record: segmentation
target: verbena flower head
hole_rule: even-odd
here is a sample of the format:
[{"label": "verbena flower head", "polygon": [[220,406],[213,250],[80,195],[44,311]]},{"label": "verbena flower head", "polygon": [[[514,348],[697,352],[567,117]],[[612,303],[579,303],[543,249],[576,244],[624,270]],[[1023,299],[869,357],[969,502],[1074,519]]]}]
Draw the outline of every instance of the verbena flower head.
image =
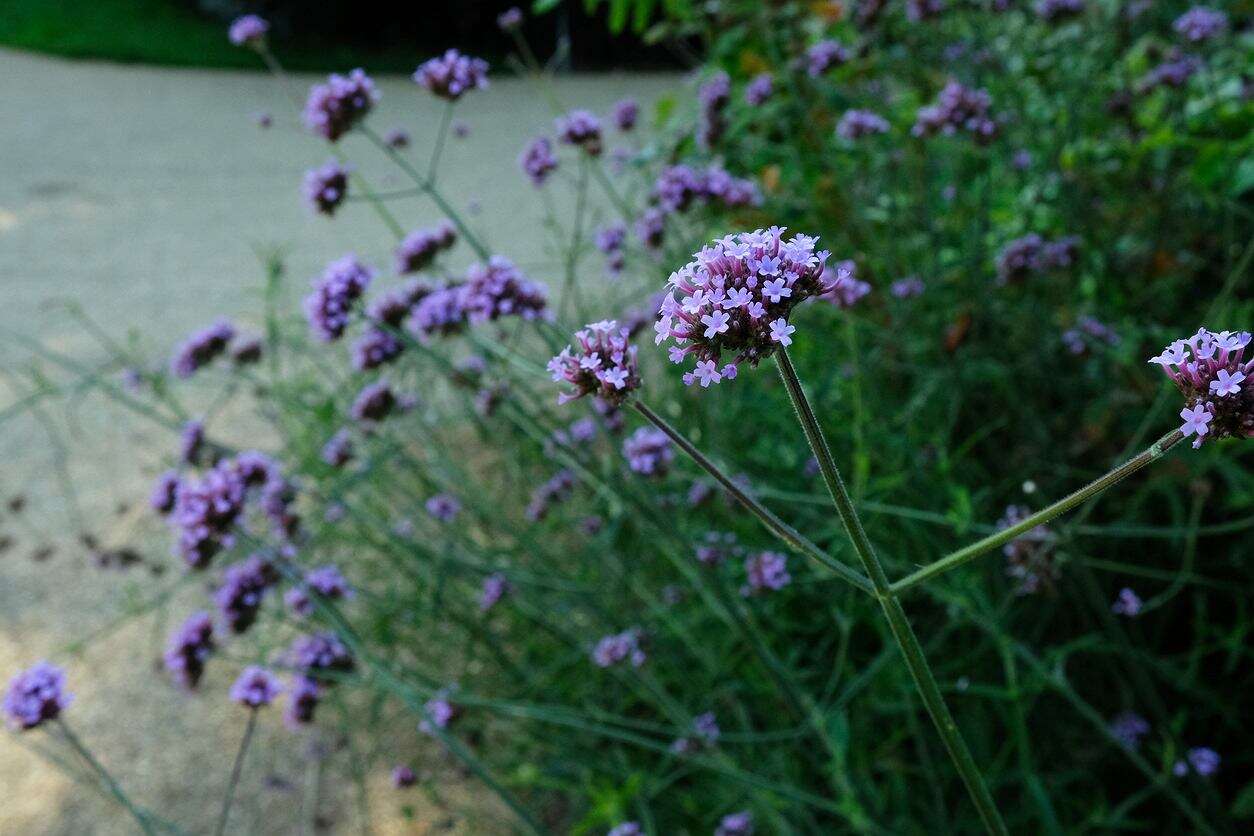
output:
[{"label": "verbena flower head", "polygon": [[296,637],[290,649],[289,655],[292,666],[308,677],[329,685],[336,681],[336,675],[351,672],[355,667],[353,658],[349,650],[335,634],[326,632]]},{"label": "verbena flower head", "polygon": [[645,832],[637,822],[633,821],[629,821],[618,824],[606,833],[606,836],[644,836]]},{"label": "verbena flower head", "polygon": [[543,185],[549,174],[558,167],[558,160],[554,154],[550,140],[544,137],[535,138],[524,150],[519,157],[519,165],[537,187]]},{"label": "verbena flower head", "polygon": [[573,473],[566,469],[561,469],[534,491],[530,502],[526,510],[526,517],[532,521],[539,521],[546,516],[551,505],[562,502],[570,496],[575,486],[575,478]]},{"label": "verbena flower head", "polygon": [[405,130],[401,128],[393,128],[386,133],[383,138],[385,144],[389,147],[398,150],[408,147],[411,142],[410,134]]},{"label": "verbena flower head", "polygon": [[323,692],[322,686],[316,681],[306,676],[297,675],[292,678],[287,710],[284,715],[284,720],[289,727],[296,728],[312,723]]},{"label": "verbena flower head", "polygon": [[558,394],[559,405],[590,394],[614,405],[620,404],[642,384],[637,362],[637,348],[629,343],[629,330],[619,326],[616,321],[603,321],[590,324],[574,334],[574,343],[550,360],[547,367],[555,383],[567,382],[571,388]]},{"label": "verbena flower head", "polygon": [[170,636],[164,656],[164,666],[176,684],[188,690],[194,689],[202,677],[207,659],[215,649],[213,621],[209,614],[203,611],[194,613]]},{"label": "verbena flower head", "polygon": [[1213,749],[1206,747],[1195,747],[1188,750],[1185,760],[1177,761],[1173,767],[1173,773],[1178,777],[1183,777],[1191,770],[1201,777],[1208,777],[1218,772],[1221,762],[1220,755]]},{"label": "verbena flower head", "polygon": [[1254,355],[1246,361],[1245,354],[1251,340],[1250,332],[1216,332],[1200,329],[1193,337],[1174,342],[1148,362],[1160,365],[1185,398],[1185,406],[1179,414],[1183,422],[1179,430],[1187,437],[1194,436],[1193,447],[1200,447],[1205,440],[1221,438],[1254,438]]},{"label": "verbena flower head", "polygon": [[[663,299],[655,328],[657,345],[671,338],[676,343],[669,351],[671,361],[679,363],[691,355],[695,361],[695,370],[684,374],[685,384],[700,383],[703,387],[737,376],[737,363],[756,365],[782,345],[789,345],[794,328],[787,323],[793,307],[811,297],[833,291],[838,281],[824,280],[824,266],[829,253],[815,250],[816,238],[801,234],[784,241],[782,227],[768,229],[729,235],[701,249],[693,261],[670,275],[668,295]],[[719,368],[724,352],[732,354],[732,362]]]},{"label": "verbena flower head", "polygon": [[807,72],[811,78],[819,78],[831,69],[847,63],[850,57],[848,49],[839,42],[832,40],[826,40],[813,45],[807,50],[806,55]]},{"label": "verbena flower head", "polygon": [[199,479],[189,478],[182,483],[176,493],[176,500],[169,520],[178,531],[176,549],[191,568],[197,569],[204,568],[212,557],[224,546],[229,546],[233,541],[232,529],[244,509],[246,483],[231,461],[223,461],[204,473]]},{"label": "verbena flower head", "polygon": [[926,288],[924,282],[916,276],[912,276],[893,282],[890,288],[890,293],[895,297],[901,299],[916,297],[922,295]]},{"label": "verbena flower head", "polygon": [[1075,326],[1063,332],[1061,338],[1064,345],[1070,353],[1078,355],[1086,353],[1095,346],[1104,344],[1110,346],[1118,345],[1121,341],[1119,335],[1110,327],[1091,316],[1083,315],[1077,318]]},{"label": "verbena flower head", "polygon": [[581,148],[591,156],[598,156],[602,150],[602,131],[600,122],[596,115],[586,110],[578,109],[570,112],[556,120],[556,128],[560,141]]},{"label": "verbena flower head", "polygon": [[911,133],[919,138],[939,134],[951,135],[961,131],[968,133],[978,142],[982,144],[994,138],[998,131],[997,123],[989,114],[991,98],[986,90],[968,88],[951,79],[938,95],[936,104],[920,108]]},{"label": "verbena flower head", "polygon": [[451,335],[463,330],[467,322],[466,313],[463,306],[463,294],[462,285],[455,283],[447,283],[441,286],[431,288],[413,307],[411,314],[406,324],[407,329],[424,340],[434,335]]},{"label": "verbena flower head", "polygon": [[944,0],[907,0],[907,18],[913,22],[921,22],[935,18],[945,11],[946,7]]},{"label": "verbena flower head", "polygon": [[493,573],[484,579],[480,595],[479,606],[481,612],[486,612],[491,609],[508,593],[512,590],[512,586],[502,573]]},{"label": "verbena flower head", "polygon": [[408,234],[398,247],[395,254],[396,272],[402,274],[414,273],[423,270],[433,262],[437,254],[452,247],[457,239],[456,229],[451,222],[444,221],[435,227],[417,230]]},{"label": "verbena flower head", "polygon": [[1141,738],[1148,734],[1151,729],[1150,724],[1140,715],[1133,712],[1125,712],[1118,715],[1111,720],[1109,727],[1111,735],[1125,748],[1134,751],[1139,748]]},{"label": "verbena flower head", "polygon": [[380,96],[372,80],[360,69],[354,69],[346,76],[331,74],[325,83],[314,85],[310,90],[304,109],[304,122],[310,130],[334,143],[366,117]]},{"label": "verbena flower head", "polygon": [[335,160],[329,160],[320,167],[310,170],[304,175],[303,192],[306,201],[314,212],[332,217],[347,196],[349,169]]},{"label": "verbena flower head", "polygon": [[652,427],[640,427],[623,442],[623,455],[632,471],[649,476],[660,477],[665,475],[674,459],[673,442],[661,431]]},{"label": "verbena flower head", "polygon": [[488,85],[487,75],[489,66],[485,60],[461,54],[457,49],[450,49],[441,56],[430,59],[418,67],[413,76],[413,80],[438,97],[451,101],[456,101],[469,91],[477,89],[486,89]]},{"label": "verbena flower head", "polygon": [[63,670],[47,662],[41,661],[15,675],[10,681],[3,703],[3,708],[11,727],[22,731],[36,728],[48,721],[56,719],[72,702],[74,696],[65,690],[65,675]]},{"label": "verbena flower head", "polygon": [[346,465],[353,457],[353,439],[347,429],[339,429],[327,442],[322,449],[321,458],[327,464],[337,468]]},{"label": "verbena flower head", "polygon": [[263,355],[264,345],[262,338],[256,335],[238,335],[231,346],[231,358],[236,367],[240,367],[258,362]]},{"label": "verbena flower head", "polygon": [[769,591],[778,591],[791,583],[791,576],[787,570],[787,556],[781,553],[772,551],[763,551],[749,556],[745,561],[746,583],[740,590],[742,596],[747,597]]},{"label": "verbena flower head", "polygon": [[[415,775],[413,768],[403,765],[393,766],[393,772],[391,772],[391,781],[394,787],[402,791],[406,787],[414,786],[418,781],[418,776]],[[510,11],[518,11],[518,9],[510,9]],[[519,10],[519,16],[522,16]]]},{"label": "verbena flower head", "polygon": [[252,555],[245,560],[227,567],[221,585],[215,593],[215,602],[231,633],[242,634],[254,624],[266,594],[279,580],[278,572],[271,563],[259,555]]},{"label": "verbena flower head", "polygon": [[760,73],[753,78],[746,87],[744,95],[746,103],[752,106],[758,106],[766,102],[774,94],[774,83],[773,76],[769,73]]},{"label": "verbena flower head", "polygon": [[377,368],[393,360],[403,352],[404,345],[392,331],[377,326],[366,330],[353,344],[351,352],[352,366],[359,371],[365,371]]},{"label": "verbena flower head", "polygon": [[843,114],[836,127],[836,133],[844,139],[855,140],[868,135],[887,133],[890,128],[889,123],[881,116],[871,111],[852,109]]},{"label": "verbena flower head", "polygon": [[350,254],[330,263],[321,276],[313,281],[313,291],[305,300],[304,306],[307,318],[316,336],[324,342],[334,341],[340,337],[347,326],[353,305],[363,294],[373,278],[373,273]]},{"label": "verbena flower head", "polygon": [[259,666],[248,666],[240,675],[230,689],[230,699],[253,710],[267,706],[273,702],[283,690],[282,685],[277,677],[267,669]]},{"label": "verbena flower head", "polygon": [[612,121],[619,130],[625,132],[631,131],[637,123],[639,115],[639,106],[636,100],[628,98],[616,102],[612,110]]},{"label": "verbena flower head", "polygon": [[350,408],[350,414],[353,419],[362,422],[378,422],[387,417],[397,405],[397,398],[389,383],[385,380],[380,380],[368,384],[361,389]]},{"label": "verbena flower head", "polygon": [[447,523],[455,519],[461,510],[461,502],[455,497],[445,492],[431,497],[425,502],[425,507],[429,515],[435,520]]},{"label": "verbena flower head", "polygon": [[269,29],[269,22],[256,15],[250,14],[236,18],[231,24],[228,31],[228,36],[230,43],[236,46],[243,46],[258,47],[263,44]]},{"label": "verbena flower head", "polygon": [[[1007,559],[1006,574],[1016,582],[1015,592],[1019,595],[1034,594],[1055,581],[1059,574],[1055,559],[1056,537],[1052,530],[1042,524],[1031,529],[1003,546],[1003,552]],[[1010,505],[996,525],[999,530],[1016,525],[1031,515],[1029,509],[1016,505]]]},{"label": "verbena flower head", "polygon": [[871,292],[872,288],[870,284],[856,277],[856,264],[849,259],[824,268],[823,281],[827,284],[835,284],[832,289],[822,294],[820,298],[842,309],[850,309]]},{"label": "verbena flower head", "polygon": [[1175,20],[1173,26],[1174,30],[1189,41],[1195,43],[1208,40],[1220,34],[1227,28],[1228,18],[1223,12],[1206,6],[1194,6]]},{"label": "verbena flower head", "polygon": [[[732,557],[742,554],[744,550],[740,547],[734,534],[711,531],[706,533],[695,549],[695,556],[698,562],[709,567],[719,566]],[[712,489],[706,482],[695,482],[689,492],[689,504],[695,507],[703,503],[708,496],[707,491],[712,495]],[[701,496],[693,495],[699,491]]]},{"label": "verbena flower head", "polygon": [[718,71],[697,89],[701,112],[696,138],[698,145],[705,149],[710,149],[718,143],[726,129],[725,109],[730,100],[731,80],[727,73]]},{"label": "verbena flower head", "polygon": [[449,700],[446,695],[438,695],[424,704],[427,717],[420,721],[418,728],[424,733],[434,735],[435,729],[444,729],[461,714],[461,709]]},{"label": "verbena flower head", "polygon": [[1031,276],[1067,268],[1074,262],[1078,254],[1079,239],[1074,236],[1068,236],[1048,242],[1035,232],[1008,242],[998,255],[997,260],[998,283],[1003,285],[1024,280]]},{"label": "verbena flower head", "polygon": [[1077,16],[1083,13],[1085,8],[1085,0],[1038,0],[1034,6],[1034,10],[1038,17],[1048,22],[1055,22],[1070,17]]},{"label": "verbena flower head", "polygon": [[1143,604],[1139,596],[1131,589],[1126,587],[1120,590],[1111,608],[1112,613],[1128,617],[1134,617],[1140,614]]},{"label": "verbena flower head", "polygon": [[755,830],[752,815],[749,811],[740,811],[723,817],[714,832],[714,836],[753,836]]},{"label": "verbena flower head", "polygon": [[547,288],[529,279],[509,260],[501,256],[492,256],[486,264],[475,263],[467,271],[465,281],[460,288],[460,306],[465,316],[472,324],[493,321],[506,316],[517,316],[528,321],[542,319],[547,315]]},{"label": "verbena flower head", "polygon": [[642,633],[639,628],[631,628],[620,633],[603,637],[594,648],[592,656],[596,665],[603,668],[608,668],[628,661],[634,667],[641,667],[648,658],[641,646]]},{"label": "verbena flower head", "polygon": [[234,325],[226,320],[220,320],[209,327],[194,333],[179,347],[171,361],[171,371],[178,378],[186,379],[224,353],[236,333]]},{"label": "verbena flower head", "polygon": [[180,430],[179,445],[179,459],[186,464],[195,464],[199,461],[205,442],[205,430],[203,422],[199,420],[192,420],[185,423]]},{"label": "verbena flower head", "polygon": [[507,32],[515,29],[521,26],[524,18],[524,14],[520,8],[515,6],[510,8],[498,15],[497,20],[498,27],[503,31]]},{"label": "verbena flower head", "polygon": [[157,478],[150,496],[150,507],[159,514],[168,514],[174,507],[180,483],[180,479],[177,471],[169,470],[164,472]]},{"label": "verbena flower head", "polygon": [[1203,66],[1201,60],[1195,56],[1173,49],[1164,60],[1152,69],[1138,82],[1137,90],[1142,93],[1148,93],[1160,87],[1181,88]]},{"label": "verbena flower head", "polygon": [[706,712],[694,718],[692,725],[692,733],[673,742],[670,749],[674,754],[685,755],[706,747],[716,744],[721,734],[715,715],[711,712]]}]

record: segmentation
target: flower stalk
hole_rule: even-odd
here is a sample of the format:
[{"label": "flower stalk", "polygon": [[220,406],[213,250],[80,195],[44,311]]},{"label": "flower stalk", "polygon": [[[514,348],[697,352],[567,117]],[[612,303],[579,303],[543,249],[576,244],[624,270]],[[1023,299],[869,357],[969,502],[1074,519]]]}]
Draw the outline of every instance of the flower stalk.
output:
[{"label": "flower stalk", "polygon": [[236,789],[241,775],[244,759],[255,731],[258,709],[253,707],[249,712],[246,728],[236,755],[224,798],[222,808],[215,831],[216,836],[221,836],[225,833]]},{"label": "flower stalk", "polygon": [[108,771],[94,756],[87,747],[61,718],[53,720],[64,738],[89,767],[99,776],[112,796],[127,810],[143,833],[150,836],[156,832],[147,815],[135,805]]}]

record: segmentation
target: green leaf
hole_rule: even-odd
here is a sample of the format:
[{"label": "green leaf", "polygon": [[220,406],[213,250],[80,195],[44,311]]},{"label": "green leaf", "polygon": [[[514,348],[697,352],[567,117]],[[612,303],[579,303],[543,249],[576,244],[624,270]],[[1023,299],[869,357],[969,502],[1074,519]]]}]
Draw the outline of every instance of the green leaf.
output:
[{"label": "green leaf", "polygon": [[1238,793],[1232,805],[1231,812],[1234,818],[1245,819],[1254,818],[1254,781],[1251,781]]},{"label": "green leaf", "polygon": [[534,14],[544,14],[550,12],[560,4],[561,0],[536,0],[532,5],[532,10]]}]

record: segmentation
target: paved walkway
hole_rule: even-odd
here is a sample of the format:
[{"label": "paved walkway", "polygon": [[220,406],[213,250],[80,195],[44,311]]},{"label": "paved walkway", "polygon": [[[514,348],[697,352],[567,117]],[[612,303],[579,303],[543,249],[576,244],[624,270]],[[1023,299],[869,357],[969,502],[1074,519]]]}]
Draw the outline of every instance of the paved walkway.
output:
[{"label": "paved walkway", "polygon": [[[287,246],[291,276],[300,284],[330,259],[351,250],[381,267],[390,263],[391,238],[363,204],[331,222],[310,214],[299,197],[302,171],[328,158],[325,146],[299,130],[287,98],[267,75],[149,69],[64,61],[0,51],[5,116],[0,129],[0,327],[21,330],[74,353],[99,357],[87,336],[51,303],[59,298],[77,301],[118,338],[136,328],[146,346],[163,353],[183,334],[222,314],[249,319],[260,276],[253,245]],[[90,566],[82,548],[47,536],[48,528],[69,532],[68,509],[55,487],[57,449],[38,423],[0,423],[0,499],[25,494],[29,506],[19,514],[0,506],[0,537],[14,542],[0,552],[0,677],[45,655],[68,665],[77,699],[71,718],[138,799],[197,832],[214,815],[241,727],[237,710],[224,704],[227,682],[215,678],[201,697],[176,696],[154,670],[169,624],[156,617],[128,623],[73,656],[67,644],[111,627],[125,604],[141,603],[177,580],[137,570],[105,572]],[[547,267],[533,189],[516,167],[517,152],[532,135],[551,130],[552,108],[530,83],[497,78],[488,91],[470,96],[457,109],[471,137],[452,141],[439,177],[461,207],[478,202],[475,224],[495,247],[544,280]],[[163,533],[131,505],[143,501],[152,471],[169,438],[91,400],[79,410],[54,412],[50,425],[78,428],[70,441],[70,473],[88,519],[110,519],[100,535],[117,540],[147,539],[145,550],[164,551]],[[348,801],[329,779],[316,794],[318,762],[307,757],[309,742],[274,725],[263,729],[239,809],[236,832],[292,833],[294,815],[311,824],[316,811],[333,831],[356,829]],[[130,832],[125,819],[39,762],[13,737],[0,733],[0,833],[101,834]],[[424,155],[438,123],[441,106],[405,79],[388,78],[374,125],[411,130],[416,155]],[[647,102],[679,83],[673,76],[609,76],[562,79],[554,91],[564,103],[605,113],[613,101],[630,93]],[[380,832],[426,832],[442,815],[417,792],[401,798],[375,780],[370,788]],[[379,158],[365,142],[351,138],[343,144],[365,174],[387,186]],[[409,201],[397,207],[407,227],[432,223],[440,216],[430,205]],[[205,603],[203,591],[183,585],[172,618]],[[9,343],[0,343],[0,372],[22,362]],[[403,802],[417,806],[420,825],[396,815]],[[260,111],[275,114],[275,127],[262,131],[253,120]],[[451,778],[444,790],[452,796],[474,791]],[[343,769],[346,753],[332,754],[328,775]],[[15,394],[0,377],[0,411]],[[33,559],[45,543],[57,550],[43,562]]]}]

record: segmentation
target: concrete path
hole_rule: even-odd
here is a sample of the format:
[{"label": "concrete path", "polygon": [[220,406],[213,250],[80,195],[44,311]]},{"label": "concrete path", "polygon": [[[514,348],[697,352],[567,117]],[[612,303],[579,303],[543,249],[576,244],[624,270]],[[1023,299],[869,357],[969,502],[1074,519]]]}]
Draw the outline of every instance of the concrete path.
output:
[{"label": "concrete path", "polygon": [[[266,75],[160,70],[71,62],[0,51],[4,105],[0,136],[0,327],[19,330],[79,356],[100,357],[91,341],[53,302],[74,299],[119,338],[134,328],[157,356],[187,332],[223,314],[255,323],[260,273],[253,246],[285,245],[292,279],[301,284],[331,259],[351,250],[380,267],[390,264],[391,237],[363,203],[331,221],[311,215],[299,197],[302,172],[328,158],[326,146],[301,130],[281,89]],[[70,717],[135,797],[194,832],[204,832],[215,813],[241,727],[239,711],[225,704],[226,675],[211,677],[205,694],[191,698],[176,694],[154,668],[170,624],[157,615],[115,625],[120,613],[175,585],[178,578],[94,568],[82,548],[56,535],[73,531],[55,478],[59,452],[42,424],[68,430],[68,473],[88,519],[109,521],[97,533],[108,542],[133,542],[152,555],[165,554],[166,534],[138,508],[169,438],[115,410],[90,400],[82,406],[0,426],[0,499],[28,498],[21,512],[0,506],[0,584],[0,677],[45,656],[68,666],[77,700]],[[516,156],[530,136],[551,131],[553,105],[529,83],[500,77],[459,105],[457,117],[472,130],[468,139],[451,141],[439,178],[460,207],[479,204],[474,223],[492,245],[542,281],[553,266],[543,247],[534,189],[517,168]],[[343,774],[348,753],[270,723],[263,730],[245,782],[233,832],[293,833],[298,822],[326,831],[358,831],[347,787],[329,776]],[[76,787],[26,749],[45,740],[38,733],[19,737],[0,733],[0,833],[103,834],[132,832],[117,809]],[[648,102],[681,83],[673,76],[608,76],[563,79],[552,90],[565,105],[601,112],[626,94]],[[413,155],[422,161],[438,124],[441,105],[405,79],[386,78],[375,127],[403,126],[414,135]],[[428,832],[447,824],[440,806],[418,792],[400,797],[375,775],[368,785],[377,832]],[[342,143],[362,171],[383,187],[402,188],[363,139]],[[412,200],[395,206],[407,228],[432,223],[440,217],[433,206]],[[204,591],[185,584],[173,593],[172,619],[206,603]],[[448,797],[474,794],[431,752],[420,766],[440,771]],[[0,371],[21,366],[24,355],[0,341]],[[19,391],[0,377],[0,411]],[[274,113],[275,127],[262,131],[253,119],[260,112]],[[492,832],[482,821],[459,824],[466,832]],[[99,636],[77,655],[73,641]],[[416,808],[416,820],[400,813],[406,803]]]}]

